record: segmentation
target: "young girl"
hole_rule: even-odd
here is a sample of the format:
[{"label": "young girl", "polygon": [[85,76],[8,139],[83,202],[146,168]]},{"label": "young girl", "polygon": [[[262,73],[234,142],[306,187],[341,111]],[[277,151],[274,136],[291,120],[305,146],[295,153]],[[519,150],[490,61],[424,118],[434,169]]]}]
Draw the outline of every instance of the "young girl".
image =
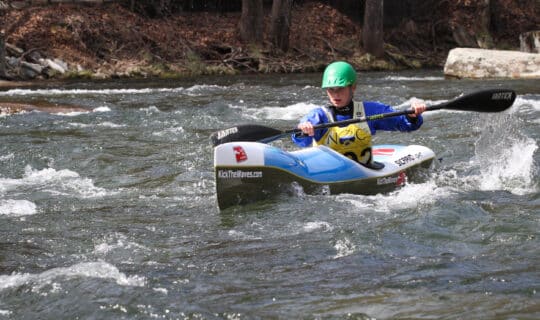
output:
[{"label": "young girl", "polygon": [[375,134],[377,130],[396,131],[415,131],[424,123],[421,114],[427,108],[423,102],[418,101],[412,102],[412,109],[414,113],[408,115],[392,117],[377,120],[360,122],[342,127],[337,126],[314,130],[315,125],[363,117],[367,117],[377,114],[387,113],[396,111],[391,107],[378,102],[364,101],[354,101],[353,97],[356,86],[357,73],[348,62],[337,61],[328,65],[324,72],[322,82],[322,88],[326,90],[331,105],[314,109],[300,120],[298,127],[304,134],[293,134],[292,139],[297,145],[304,147],[315,145],[325,145],[364,165],[377,169],[381,166],[372,160],[371,149],[371,135]]}]

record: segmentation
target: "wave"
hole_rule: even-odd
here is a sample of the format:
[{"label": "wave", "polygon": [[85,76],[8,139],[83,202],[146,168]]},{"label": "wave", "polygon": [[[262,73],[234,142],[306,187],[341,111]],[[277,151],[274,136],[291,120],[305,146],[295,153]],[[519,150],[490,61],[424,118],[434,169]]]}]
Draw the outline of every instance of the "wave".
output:
[{"label": "wave", "polygon": [[440,76],[431,76],[421,77],[415,76],[417,77],[397,76],[388,76],[384,78],[384,80],[393,81],[444,81],[445,79],[444,77]]},{"label": "wave", "polygon": [[390,213],[396,210],[410,209],[414,209],[421,205],[430,204],[434,203],[439,199],[448,197],[453,194],[452,189],[444,186],[438,186],[435,179],[431,179],[423,183],[415,183],[407,184],[401,188],[390,193],[373,195],[361,195],[345,194],[337,195],[336,200],[340,202],[346,202],[350,204],[361,211],[367,209],[382,213]]},{"label": "wave", "polygon": [[14,153],[10,153],[5,155],[0,156],[0,161],[12,161],[10,160],[14,159]]},{"label": "wave", "polygon": [[106,255],[112,252],[120,251],[125,250],[129,250],[132,255],[134,250],[150,250],[144,246],[134,242],[129,241],[125,235],[118,233],[112,236],[108,236],[101,242],[95,244],[93,254],[100,256]]},{"label": "wave", "polygon": [[136,286],[140,287],[145,285],[146,281],[145,277],[135,276],[127,276],[119,271],[115,266],[103,261],[89,262],[80,263],[67,267],[60,267],[51,269],[38,274],[22,273],[14,273],[10,275],[0,275],[0,291],[12,288],[17,288],[25,286],[31,286],[33,290],[40,290],[47,286],[49,286],[53,283],[62,279],[87,278],[112,279],[119,285],[124,286]]},{"label": "wave", "polygon": [[37,206],[33,202],[26,200],[18,200],[8,199],[6,200],[0,200],[0,215],[15,217],[37,214]]},{"label": "wave", "polygon": [[88,178],[83,178],[76,172],[67,169],[59,170],[51,168],[47,168],[40,170],[36,170],[29,166],[26,166],[24,176],[20,179],[4,178],[0,178],[0,195],[10,191],[15,191],[20,188],[30,188],[37,189],[57,195],[70,195],[78,197],[87,198],[102,197],[112,193],[94,185],[92,180]]},{"label": "wave", "polygon": [[237,109],[241,109],[245,111],[243,114],[249,115],[250,118],[257,120],[267,120],[271,119],[276,120],[299,120],[303,116],[313,109],[320,106],[312,103],[306,103],[302,102],[283,107],[263,107],[251,108],[243,106],[229,105],[230,108]]},{"label": "wave", "polygon": [[125,128],[128,126],[125,124],[117,124],[113,122],[106,121],[104,122],[94,124],[74,123],[69,123],[69,126],[77,128],[92,128],[96,127],[105,128],[116,129],[121,128]]},{"label": "wave", "polygon": [[55,96],[62,95],[60,96],[69,95],[122,95],[131,94],[129,95],[160,93],[182,93],[196,95],[209,90],[209,89],[213,90],[217,89],[222,90],[227,90],[227,87],[215,85],[194,85],[188,88],[181,87],[171,88],[132,88],[110,89],[12,89],[5,91],[0,91],[0,96]]}]

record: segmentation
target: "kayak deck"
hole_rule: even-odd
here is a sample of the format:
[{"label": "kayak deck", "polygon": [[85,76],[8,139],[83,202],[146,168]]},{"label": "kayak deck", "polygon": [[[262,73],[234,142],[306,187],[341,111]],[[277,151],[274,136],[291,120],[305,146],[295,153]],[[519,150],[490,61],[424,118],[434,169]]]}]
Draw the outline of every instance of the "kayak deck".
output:
[{"label": "kayak deck", "polygon": [[364,194],[373,194],[390,192],[415,178],[420,170],[429,168],[435,156],[432,150],[422,146],[380,145],[372,147],[374,160],[384,164],[384,168],[377,170],[363,166],[327,147],[321,146],[288,152],[269,145],[255,142],[233,142],[217,146],[214,151],[214,160],[217,200],[220,210],[231,206],[245,204],[271,198],[283,194],[297,194],[299,189],[308,194],[337,194],[341,193]]}]

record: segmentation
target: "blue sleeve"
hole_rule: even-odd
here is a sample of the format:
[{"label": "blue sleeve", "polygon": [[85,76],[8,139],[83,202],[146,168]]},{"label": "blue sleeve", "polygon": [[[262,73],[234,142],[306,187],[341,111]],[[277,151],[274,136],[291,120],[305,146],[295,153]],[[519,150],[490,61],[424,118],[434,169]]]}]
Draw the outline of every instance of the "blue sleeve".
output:
[{"label": "blue sleeve", "polygon": [[[423,122],[423,118],[420,114],[416,119],[407,117],[405,114],[401,116],[391,117],[389,118],[371,121],[367,121],[369,126],[372,134],[375,134],[377,130],[390,131],[400,131],[407,132],[416,130],[422,126]],[[378,102],[374,102],[366,101],[364,104],[365,111],[367,116],[371,116],[377,114],[388,113],[396,111],[392,107]]]},{"label": "blue sleeve", "polygon": [[[313,137],[300,135],[301,134],[292,134],[291,138],[294,143],[301,147],[308,147],[312,145],[313,139],[318,140],[325,134],[328,129],[324,128],[325,129],[320,129],[315,131],[315,135]],[[328,119],[325,113],[322,108],[317,108],[312,110],[306,115],[300,119],[299,124],[307,121],[311,122],[314,126],[320,124],[328,123]]]}]

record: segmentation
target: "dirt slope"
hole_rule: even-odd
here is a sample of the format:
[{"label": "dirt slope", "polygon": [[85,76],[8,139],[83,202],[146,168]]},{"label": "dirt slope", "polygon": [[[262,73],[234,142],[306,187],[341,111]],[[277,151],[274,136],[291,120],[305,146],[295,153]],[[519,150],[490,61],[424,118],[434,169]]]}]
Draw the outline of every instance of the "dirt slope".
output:
[{"label": "dirt slope", "polygon": [[[163,77],[181,74],[199,74],[253,72],[297,72],[321,70],[329,61],[340,59],[350,60],[358,69],[384,69],[435,66],[441,66],[449,49],[454,45],[451,32],[451,22],[464,24],[474,21],[474,11],[448,16],[441,22],[436,15],[423,19],[405,21],[396,29],[386,30],[387,54],[385,59],[377,60],[365,54],[360,45],[361,27],[333,8],[314,2],[294,9],[291,36],[291,51],[285,54],[268,50],[269,46],[259,47],[242,44],[237,37],[237,24],[241,13],[191,13],[163,19],[147,19],[133,13],[116,4],[87,6],[61,5],[39,6],[3,12],[0,27],[5,33],[7,42],[21,48],[27,52],[39,52],[42,56],[58,58],[68,63],[76,76],[88,74],[99,77],[159,75]],[[498,18],[502,24],[515,21],[515,17],[526,14],[516,4],[512,11],[506,11]],[[516,35],[504,29],[499,33],[508,37]],[[457,8],[458,1],[453,4],[454,8],[438,8],[442,11]]]}]

